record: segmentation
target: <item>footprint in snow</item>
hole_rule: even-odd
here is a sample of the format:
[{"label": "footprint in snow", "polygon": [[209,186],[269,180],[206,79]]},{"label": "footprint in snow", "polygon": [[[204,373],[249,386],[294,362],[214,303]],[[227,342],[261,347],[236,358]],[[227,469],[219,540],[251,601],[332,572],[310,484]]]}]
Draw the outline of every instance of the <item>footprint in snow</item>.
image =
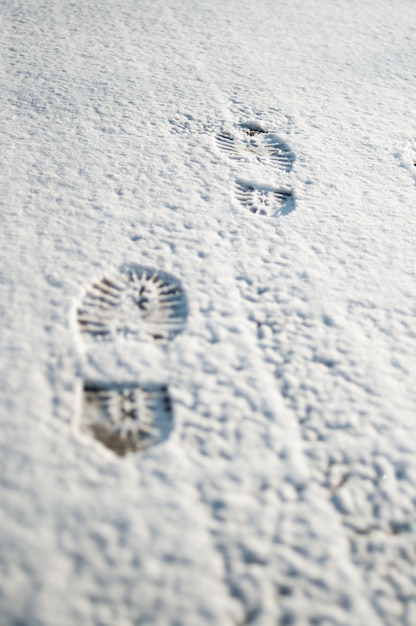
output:
[{"label": "footprint in snow", "polygon": [[[120,337],[126,340],[166,343],[183,330],[187,314],[186,296],[179,280],[167,273],[138,265],[129,264],[104,276],[87,289],[76,311],[76,320],[79,331],[86,343],[107,342],[115,341]],[[83,385],[81,405],[80,424],[81,431],[90,435],[121,457],[129,452],[138,452],[166,439],[172,428],[172,409],[167,385],[158,385],[142,387],[131,382],[123,384],[104,384],[86,381]]]},{"label": "footprint in snow", "polygon": [[[291,171],[295,157],[288,145],[273,133],[268,132],[264,126],[257,122],[251,121],[239,124],[234,131],[222,130],[215,137],[216,144],[222,153],[231,159],[240,162],[247,162],[254,161],[263,165],[272,164],[277,171],[284,175]],[[281,188],[253,183],[248,183],[237,180],[235,184],[235,195],[240,204],[252,213],[269,217],[273,216],[288,215],[295,207],[294,195],[291,189],[282,187]]]},{"label": "footprint in snow", "polygon": [[408,142],[403,151],[402,155],[402,162],[405,167],[409,170],[412,175],[416,178],[416,139],[412,139],[412,140]]}]

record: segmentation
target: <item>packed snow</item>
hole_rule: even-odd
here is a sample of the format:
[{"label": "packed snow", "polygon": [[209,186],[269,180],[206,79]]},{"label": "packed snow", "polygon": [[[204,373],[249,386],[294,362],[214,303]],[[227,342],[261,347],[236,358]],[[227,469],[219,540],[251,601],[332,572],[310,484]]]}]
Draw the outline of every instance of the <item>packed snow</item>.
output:
[{"label": "packed snow", "polygon": [[370,626],[414,626],[416,622],[416,302],[415,298],[416,100],[416,4],[411,0],[208,0],[0,0],[0,90],[1,319],[0,622],[6,626]]}]

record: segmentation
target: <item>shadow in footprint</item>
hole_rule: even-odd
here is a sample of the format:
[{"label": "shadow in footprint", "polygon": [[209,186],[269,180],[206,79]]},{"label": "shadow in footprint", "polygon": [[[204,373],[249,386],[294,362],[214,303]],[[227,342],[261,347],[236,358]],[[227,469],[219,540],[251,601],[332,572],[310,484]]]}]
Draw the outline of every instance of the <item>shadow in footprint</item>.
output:
[{"label": "shadow in footprint", "polygon": [[129,452],[138,452],[167,439],[172,429],[172,409],[167,386],[153,386],[141,387],[132,384],[116,385],[85,384],[83,390],[80,427],[83,432],[92,436],[109,449],[119,456],[123,456]]}]

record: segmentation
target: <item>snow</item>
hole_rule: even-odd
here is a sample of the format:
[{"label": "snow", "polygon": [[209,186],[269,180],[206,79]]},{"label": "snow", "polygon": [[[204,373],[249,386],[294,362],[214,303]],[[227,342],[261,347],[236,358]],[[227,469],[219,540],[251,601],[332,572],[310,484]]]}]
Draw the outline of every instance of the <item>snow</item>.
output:
[{"label": "snow", "polygon": [[[414,422],[416,354],[414,217],[416,136],[414,127],[416,6],[410,0],[352,1],[144,0],[70,1],[0,1],[2,63],[0,67],[1,296],[0,563],[0,620],[3,624],[124,626],[167,625],[415,625],[416,617],[415,583],[416,427]],[[108,401],[113,422],[120,411],[124,434],[143,409],[147,428],[162,417],[167,431],[135,442],[134,452],[98,441],[84,412],[100,389],[106,393],[88,411],[88,420],[104,419]],[[171,332],[170,293],[148,290],[142,271],[146,267],[183,292],[186,303],[173,317],[178,333]],[[137,268],[134,287],[108,287],[108,276],[120,281],[127,268]],[[90,328],[104,318],[112,332],[101,342]],[[84,298],[91,298],[87,328],[80,321]]]}]

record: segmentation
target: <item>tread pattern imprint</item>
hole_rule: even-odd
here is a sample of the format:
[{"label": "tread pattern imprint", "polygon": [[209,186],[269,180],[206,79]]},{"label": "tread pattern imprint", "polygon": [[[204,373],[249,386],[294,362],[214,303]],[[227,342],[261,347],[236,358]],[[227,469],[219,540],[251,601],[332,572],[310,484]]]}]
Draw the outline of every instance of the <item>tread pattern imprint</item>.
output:
[{"label": "tread pattern imprint", "polygon": [[[146,267],[131,264],[105,275],[87,289],[76,310],[76,319],[78,330],[85,343],[110,342],[120,337],[129,341],[167,343],[183,330],[187,315],[187,303],[184,291],[179,280],[170,274]],[[131,382],[112,384],[84,381],[81,401],[80,428],[82,432],[91,436],[119,456],[132,452],[138,452],[166,439],[173,428],[172,406],[167,385],[140,386]]]},{"label": "tread pattern imprint", "polygon": [[[287,178],[291,171],[295,160],[295,156],[287,144],[275,134],[270,132],[260,123],[252,121],[239,124],[234,131],[222,130],[215,136],[216,145],[223,155],[234,161],[241,163],[254,163],[264,167],[272,168],[276,176]],[[252,213],[268,217],[276,217],[290,213],[295,207],[295,198],[292,190],[288,185],[274,186],[261,184],[251,180],[236,180],[234,193],[241,206]]]}]

